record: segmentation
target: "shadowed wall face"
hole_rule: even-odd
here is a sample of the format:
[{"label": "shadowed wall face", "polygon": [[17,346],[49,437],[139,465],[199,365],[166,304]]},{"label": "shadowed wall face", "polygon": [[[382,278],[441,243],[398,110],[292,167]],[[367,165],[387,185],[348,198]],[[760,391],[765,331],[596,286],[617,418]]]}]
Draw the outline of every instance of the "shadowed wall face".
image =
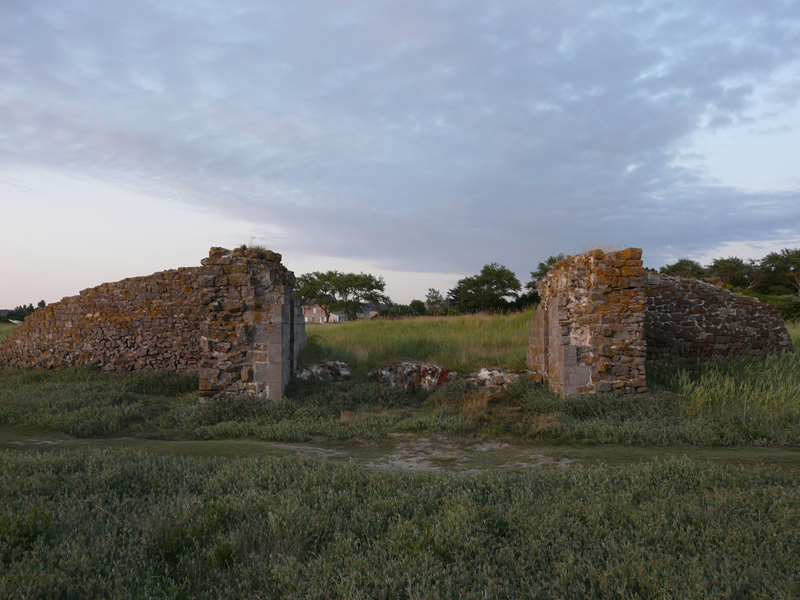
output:
[{"label": "shadowed wall face", "polygon": [[793,350],[791,339],[779,311],[761,302],[700,281],[648,273],[642,268],[641,249],[631,248],[622,251],[605,253],[599,250],[568,258],[556,264],[538,286],[541,302],[533,318],[527,364],[530,369],[540,374],[553,390],[562,395],[599,392],[646,393],[645,360],[667,360],[675,362],[695,362],[704,357],[763,355]]},{"label": "shadowed wall face", "polygon": [[0,346],[0,367],[27,367],[50,368],[60,365],[94,364],[105,370],[126,371],[147,369],[199,372],[201,395],[244,394],[264,400],[279,400],[292,374],[298,353],[305,343],[305,325],[292,295],[295,276],[281,264],[281,255],[269,251],[213,248],[200,267],[184,268],[102,285],[38,310],[27,318]]},{"label": "shadowed wall face", "polygon": [[793,345],[784,321],[778,310],[756,299],[731,292],[698,280],[648,273],[645,279],[646,303],[645,328],[648,360],[666,360],[679,363],[696,362],[705,357],[722,356],[754,356],[793,351]]}]

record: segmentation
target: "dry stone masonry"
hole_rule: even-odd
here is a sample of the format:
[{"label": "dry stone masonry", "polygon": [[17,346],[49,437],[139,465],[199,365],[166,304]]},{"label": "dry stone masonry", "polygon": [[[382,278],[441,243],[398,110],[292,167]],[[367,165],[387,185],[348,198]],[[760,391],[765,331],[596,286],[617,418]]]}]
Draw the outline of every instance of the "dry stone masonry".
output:
[{"label": "dry stone masonry", "polygon": [[783,319],[778,310],[757,300],[698,280],[673,277],[649,272],[645,278],[646,305],[645,322],[645,334],[647,345],[647,359],[652,360],[666,359],[677,363],[695,362],[705,357],[718,356],[739,356],[773,354],[794,350]]},{"label": "dry stone masonry", "polygon": [[242,394],[265,400],[279,400],[294,370],[297,357],[306,340],[304,322],[299,304],[293,298],[294,274],[281,264],[281,256],[269,250],[212,248],[201,267],[181,268],[102,285],[38,310],[31,315],[0,344],[0,368],[26,367],[51,368],[60,365],[94,364],[108,371],[128,371],[148,369],[199,373],[201,395]]},{"label": "dry stone masonry", "polygon": [[643,393],[647,391],[645,375],[646,361],[665,359],[678,362],[696,361],[703,357],[770,354],[793,350],[791,339],[778,311],[762,302],[698,281],[649,273],[642,266],[642,249],[630,248],[614,252],[593,251],[579,256],[571,256],[555,265],[537,286],[542,301],[533,318],[527,362],[529,369],[541,375],[553,390],[563,395],[600,392]]}]

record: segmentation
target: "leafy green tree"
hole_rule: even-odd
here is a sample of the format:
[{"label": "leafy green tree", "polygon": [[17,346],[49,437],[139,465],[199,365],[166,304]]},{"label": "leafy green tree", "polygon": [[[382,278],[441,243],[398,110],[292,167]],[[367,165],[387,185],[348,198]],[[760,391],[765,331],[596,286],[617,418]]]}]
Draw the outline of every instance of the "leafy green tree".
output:
[{"label": "leafy green tree", "polygon": [[725,258],[715,258],[706,270],[707,274],[715,276],[726,286],[747,287],[747,277],[750,270],[747,262],[740,258],[736,257],[729,257]]},{"label": "leafy green tree", "polygon": [[777,285],[788,285],[792,292],[800,296],[800,249],[791,249],[785,248],[778,252],[774,252],[767,255],[762,261],[761,265],[771,276],[776,281]]},{"label": "leafy green tree", "polygon": [[297,278],[296,284],[294,290],[295,296],[305,305],[319,305],[325,314],[326,322],[328,322],[336,300],[334,293],[333,280],[340,274],[336,271],[329,271],[325,272],[314,272],[302,275]]},{"label": "leafy green tree", "polygon": [[426,309],[425,304],[423,301],[415,299],[411,301],[409,305],[410,309],[418,314],[418,315],[423,316],[426,314]]},{"label": "leafy green tree", "polygon": [[706,275],[706,271],[704,267],[697,262],[686,258],[682,258],[672,264],[661,267],[660,272],[664,274],[686,278],[701,279]]},{"label": "leafy green tree", "polygon": [[390,299],[383,293],[385,289],[385,283],[382,277],[376,277],[370,274],[339,273],[332,282],[335,300],[335,309],[346,313],[351,321],[357,319],[357,314],[362,305],[369,302],[378,306],[382,303],[389,303]]},{"label": "leafy green tree", "polygon": [[536,270],[530,273],[531,280],[525,285],[525,289],[530,293],[536,294],[536,300],[538,303],[538,292],[537,285],[549,272],[555,264],[565,259],[565,256],[562,252],[557,255],[550,255],[546,261],[539,262]]},{"label": "leafy green tree", "polygon": [[464,278],[458,281],[455,287],[448,292],[448,299],[457,304],[462,311],[469,312],[503,310],[508,310],[517,298],[522,287],[515,274],[507,268],[497,263],[492,263],[484,266],[478,275]]},{"label": "leafy green tree", "polygon": [[357,314],[362,305],[368,302],[378,305],[389,302],[389,298],[383,293],[385,289],[385,283],[382,277],[376,277],[370,274],[342,273],[336,271],[314,272],[299,276],[295,288],[295,294],[303,304],[316,304],[320,306],[325,314],[327,322],[332,311],[343,311],[351,321],[357,319]]},{"label": "leafy green tree", "polygon": [[436,315],[442,314],[442,313],[447,311],[447,306],[441,293],[437,290],[433,288],[429,288],[425,301],[427,304],[426,313]]},{"label": "leafy green tree", "polygon": [[750,290],[758,290],[762,289],[764,284],[768,277],[768,273],[762,264],[762,260],[751,259],[746,260],[746,272],[744,276],[745,281],[745,285],[743,286]]}]

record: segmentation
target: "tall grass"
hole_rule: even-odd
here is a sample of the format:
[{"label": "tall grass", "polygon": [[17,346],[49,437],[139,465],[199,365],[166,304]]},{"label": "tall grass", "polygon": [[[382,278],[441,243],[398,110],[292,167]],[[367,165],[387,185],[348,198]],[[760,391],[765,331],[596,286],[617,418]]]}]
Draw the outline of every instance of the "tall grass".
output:
[{"label": "tall grass", "polygon": [[17,325],[12,323],[0,323],[0,343],[6,337],[10,334]]},{"label": "tall grass", "polygon": [[476,315],[363,320],[338,324],[307,324],[309,343],[301,358],[305,365],[327,359],[345,360],[359,368],[370,370],[404,360],[431,362],[449,369],[466,373],[485,367],[524,369],[528,336],[531,325],[532,310],[506,315]]},{"label": "tall grass", "polygon": [[778,425],[800,421],[800,354],[794,354],[763,360],[751,360],[734,363],[715,362],[700,368],[698,374],[682,370],[677,380],[683,413],[689,416],[705,414],[731,415],[746,422],[757,423],[765,422]]},{"label": "tall grass", "polygon": [[676,393],[680,399],[680,412],[685,417],[708,417],[729,419],[752,426],[783,426],[800,424],[800,324],[792,323],[787,326],[797,352],[779,356],[763,357],[740,360],[704,362],[694,368],[686,369],[661,365],[649,368],[650,378],[657,387],[664,387]]}]

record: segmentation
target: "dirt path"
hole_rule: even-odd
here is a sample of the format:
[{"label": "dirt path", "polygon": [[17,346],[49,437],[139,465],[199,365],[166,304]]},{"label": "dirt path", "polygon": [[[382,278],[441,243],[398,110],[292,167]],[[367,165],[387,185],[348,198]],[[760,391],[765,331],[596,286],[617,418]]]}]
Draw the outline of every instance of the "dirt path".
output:
[{"label": "dirt path", "polygon": [[528,445],[493,441],[460,440],[440,435],[422,436],[410,434],[392,434],[382,440],[359,440],[338,441],[319,439],[304,443],[287,443],[240,440],[185,441],[118,438],[88,440],[22,428],[0,427],[0,449],[18,450],[35,449],[46,451],[67,448],[103,447],[112,448],[132,448],[148,452],[194,456],[303,456],[337,462],[353,462],[367,468],[379,470],[449,471],[501,470],[519,471],[537,468],[571,468],[600,464],[625,464],[662,459],[671,456],[687,456],[695,460],[752,465],[771,464],[800,469],[800,448],[656,446],[591,445],[579,446]]}]

